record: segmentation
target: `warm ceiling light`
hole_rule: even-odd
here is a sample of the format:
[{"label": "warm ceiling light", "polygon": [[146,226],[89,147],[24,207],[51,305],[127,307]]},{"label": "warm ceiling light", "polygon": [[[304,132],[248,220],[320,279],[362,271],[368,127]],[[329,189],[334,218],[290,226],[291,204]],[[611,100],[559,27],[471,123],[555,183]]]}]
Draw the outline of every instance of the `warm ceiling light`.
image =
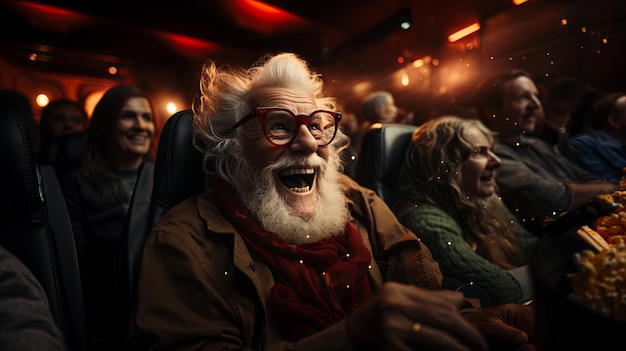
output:
[{"label": "warm ceiling light", "polygon": [[409,77],[406,73],[402,75],[401,80],[401,85],[405,87],[409,85],[410,81]]},{"label": "warm ceiling light", "polygon": [[528,1],[526,0],[513,0],[513,4],[517,6],[518,5],[520,5]]},{"label": "warm ceiling light", "polygon": [[46,94],[42,93],[41,93],[36,96],[36,103],[39,107],[43,107],[48,105],[49,101],[49,98]]},{"label": "warm ceiling light", "polygon": [[307,22],[306,20],[296,15],[277,7],[261,1],[251,0],[235,0],[227,2],[232,10],[234,17],[236,23],[247,28],[264,33],[272,33],[281,30],[285,30],[290,28],[294,28]]},{"label": "warm ceiling light", "polygon": [[477,22],[460,30],[452,34],[447,38],[450,43],[458,41],[458,40],[467,36],[479,30],[481,25]]},{"label": "warm ceiling light", "polygon": [[166,108],[168,112],[168,113],[172,114],[176,112],[177,112],[178,109],[176,104],[173,102],[169,102],[168,104],[167,102]]},{"label": "warm ceiling light", "polygon": [[109,87],[104,87],[99,90],[93,91],[89,93],[88,94],[85,98],[84,103],[84,107],[89,117],[90,116],[91,117],[95,108],[95,107]]}]

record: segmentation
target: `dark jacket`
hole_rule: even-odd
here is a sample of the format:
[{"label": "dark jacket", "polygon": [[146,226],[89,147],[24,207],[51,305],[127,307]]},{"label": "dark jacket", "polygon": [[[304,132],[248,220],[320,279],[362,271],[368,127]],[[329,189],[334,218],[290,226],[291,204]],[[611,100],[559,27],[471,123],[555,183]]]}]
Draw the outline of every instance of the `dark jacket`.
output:
[{"label": "dark jacket", "polygon": [[[138,335],[149,335],[162,349],[191,350],[263,349],[268,350],[348,350],[350,344],[342,321],[297,343],[287,342],[267,318],[266,301],[274,281],[272,274],[267,265],[252,258],[241,236],[221,213],[211,188],[199,196],[188,199],[169,211],[151,233],[145,245],[138,291],[138,303],[135,321]],[[430,252],[413,233],[399,223],[393,213],[373,191],[360,186],[344,174],[340,181],[346,193],[353,221],[361,232],[366,246],[377,255],[378,261],[371,256],[370,283],[375,291],[386,279],[416,284],[429,289],[441,289],[442,276],[437,263],[433,261]]]},{"label": "dark jacket", "polygon": [[22,262],[0,246],[0,350],[40,351],[59,351],[67,349],[60,331],[54,321],[51,313],[47,298],[41,286],[34,276]]}]

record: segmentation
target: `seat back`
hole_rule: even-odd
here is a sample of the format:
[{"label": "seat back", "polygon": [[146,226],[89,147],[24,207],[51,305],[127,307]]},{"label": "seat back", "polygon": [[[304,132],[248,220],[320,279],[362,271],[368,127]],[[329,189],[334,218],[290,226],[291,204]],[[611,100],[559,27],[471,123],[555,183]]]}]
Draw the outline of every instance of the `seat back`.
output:
[{"label": "seat back", "polygon": [[355,175],[355,180],[360,184],[373,190],[386,202],[388,206],[392,206],[395,199],[394,191],[404,155],[411,139],[411,135],[418,126],[403,124],[375,124],[363,137]]},{"label": "seat back", "polygon": [[[116,314],[120,320],[115,337],[115,341],[120,350],[127,347],[128,335],[131,325],[131,319],[134,300],[135,282],[135,265],[139,264],[133,255],[140,255],[142,247],[138,246],[140,240],[144,240],[149,232],[148,220],[154,181],[154,163],[146,162],[139,168],[137,181],[130,202],[123,229],[119,255],[119,268],[117,272],[116,307]],[[131,245],[137,245],[132,248],[138,252],[130,250]]]},{"label": "seat back", "polygon": [[[395,190],[404,157],[413,133],[418,127],[414,125],[398,124],[376,124],[363,137],[362,142],[361,153],[357,163],[356,180],[360,184],[373,190],[382,198],[389,207],[393,206],[395,199]],[[466,296],[479,299],[483,308],[492,306],[490,298],[482,288],[475,284],[444,275],[442,284],[444,289],[460,291]]]},{"label": "seat back", "polygon": [[[124,275],[122,284],[126,285],[124,299],[126,320],[132,323],[140,265],[144,243],[152,228],[168,210],[187,198],[201,193],[205,188],[205,174],[202,167],[203,155],[192,145],[192,127],[193,111],[185,110],[176,113],[168,119],[164,126],[160,136],[154,167],[152,190],[149,205],[136,206],[136,198],[146,198],[141,193],[147,187],[139,185],[145,182],[146,172],[142,169],[129,211],[131,223],[127,223],[136,229],[125,230],[122,239],[124,267],[122,271]],[[128,349],[140,349],[140,345],[127,345]],[[130,329],[127,329],[125,337],[128,343]]]},{"label": "seat back", "polygon": [[57,173],[57,177],[61,183],[67,174],[74,169],[80,167],[82,161],[82,157],[86,139],[86,132],[82,131],[83,132],[77,132],[52,140],[46,149],[41,150],[39,157],[39,162],[53,167]]},{"label": "seat back", "polygon": [[30,135],[22,118],[10,105],[0,104],[0,150],[1,177],[6,185],[0,193],[0,244],[25,264],[37,279],[46,293],[52,315],[63,335],[70,351],[84,351],[88,349],[88,329],[83,299],[83,295],[72,229],[62,192],[54,171],[50,166],[36,166]]},{"label": "seat back", "polygon": [[168,210],[187,198],[201,193],[206,187],[206,176],[202,166],[204,155],[193,146],[192,141],[193,130],[192,126],[193,114],[192,110],[184,110],[175,114],[167,121],[161,134],[155,164],[155,184],[152,196],[148,228],[152,228]]},{"label": "seat back", "polygon": [[30,136],[32,148],[35,152],[39,150],[40,138],[40,134],[38,125],[34,117],[31,103],[27,95],[18,90],[6,89],[0,89],[0,102],[7,104],[14,109],[17,114],[21,117],[25,124]]}]

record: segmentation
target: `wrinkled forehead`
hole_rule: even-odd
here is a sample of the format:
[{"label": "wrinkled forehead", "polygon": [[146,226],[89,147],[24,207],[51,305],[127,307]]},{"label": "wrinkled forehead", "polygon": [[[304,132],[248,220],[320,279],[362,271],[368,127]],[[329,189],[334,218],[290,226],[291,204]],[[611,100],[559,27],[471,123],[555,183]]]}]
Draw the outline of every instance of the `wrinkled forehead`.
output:
[{"label": "wrinkled forehead", "polygon": [[307,113],[318,108],[317,107],[315,99],[304,91],[285,88],[269,87],[259,89],[252,94],[251,95],[251,102],[257,104],[257,106],[270,107],[281,107],[286,108],[295,113]]}]

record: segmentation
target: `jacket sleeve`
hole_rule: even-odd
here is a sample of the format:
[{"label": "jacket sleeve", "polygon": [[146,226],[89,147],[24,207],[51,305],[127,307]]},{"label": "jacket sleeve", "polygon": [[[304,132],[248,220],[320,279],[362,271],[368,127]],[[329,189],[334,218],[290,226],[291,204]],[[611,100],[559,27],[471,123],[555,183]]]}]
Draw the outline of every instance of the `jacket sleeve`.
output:
[{"label": "jacket sleeve", "polygon": [[551,175],[541,167],[532,168],[512,152],[497,152],[502,161],[502,165],[497,170],[497,180],[499,191],[508,208],[515,212],[519,211],[520,219],[534,218],[541,220],[552,214],[557,214],[569,208],[572,200],[566,182]]},{"label": "jacket sleeve", "polygon": [[621,178],[626,159],[624,151],[624,147],[619,148],[613,143],[599,137],[594,137],[595,134],[589,133],[582,133],[568,140],[568,146],[569,151],[582,167],[598,175],[602,178],[614,184],[618,184]]},{"label": "jacket sleeve", "polygon": [[46,296],[40,284],[28,269],[21,261],[0,246],[0,290],[2,297],[0,301],[0,324],[2,328],[0,335],[0,350],[12,350],[35,351],[44,350],[49,351],[66,349],[65,342],[51,314]]},{"label": "jacket sleeve", "polygon": [[163,228],[153,230],[145,244],[138,287],[135,320],[136,328],[132,333],[133,342],[140,340],[151,345],[153,350],[249,350],[251,346],[244,343],[246,330],[234,313],[243,309],[255,311],[254,302],[251,298],[231,289],[237,276],[232,267],[226,262],[232,262],[232,258],[224,256],[218,249],[210,262],[205,258],[198,246],[194,245],[187,234],[189,229],[179,225],[178,232]]}]

